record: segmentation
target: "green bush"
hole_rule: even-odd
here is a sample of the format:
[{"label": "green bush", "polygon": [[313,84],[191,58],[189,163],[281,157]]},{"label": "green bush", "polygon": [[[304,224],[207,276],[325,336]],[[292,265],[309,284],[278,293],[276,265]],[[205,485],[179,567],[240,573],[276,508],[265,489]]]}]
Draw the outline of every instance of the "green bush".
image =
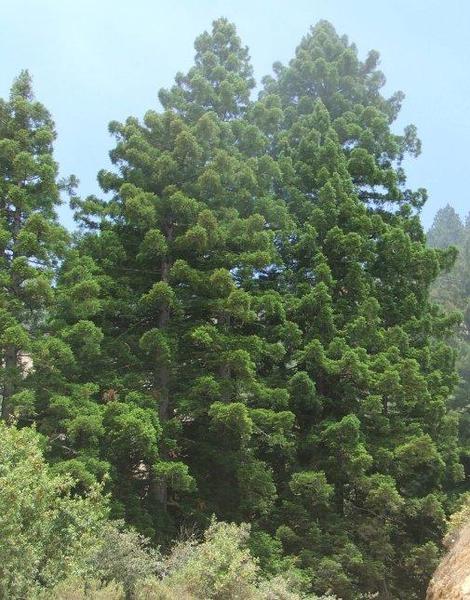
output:
[{"label": "green bush", "polygon": [[36,590],[49,587],[69,577],[84,577],[90,572],[90,556],[97,550],[98,532],[107,514],[106,502],[98,489],[92,489],[85,497],[76,497],[71,494],[73,482],[68,476],[54,474],[45,462],[40,449],[40,439],[36,432],[30,428],[18,429],[0,424],[0,597],[12,600],[25,598]]}]

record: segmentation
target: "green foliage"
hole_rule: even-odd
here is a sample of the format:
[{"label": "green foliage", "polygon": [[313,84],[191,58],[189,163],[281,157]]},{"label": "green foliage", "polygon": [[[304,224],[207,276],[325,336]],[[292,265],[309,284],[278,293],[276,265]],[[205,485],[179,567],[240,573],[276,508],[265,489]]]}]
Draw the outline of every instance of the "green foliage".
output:
[{"label": "green foliage", "polygon": [[[196,40],[195,65],[159,94],[163,109],[108,126],[116,142],[110,156],[114,169],[98,173],[107,200],[72,198],[80,232],[62,259],[64,235],[54,221],[53,208],[58,196],[51,145],[54,135],[48,114],[32,100],[27,76],[21,75],[8,102],[1,103],[0,195],[9,194],[16,209],[0,214],[0,244],[4,251],[0,333],[5,365],[2,375],[7,418],[17,411],[22,427],[34,418],[45,437],[53,474],[74,473],[74,492],[86,495],[101,480],[109,492],[111,516],[121,518],[166,547],[181,526],[207,527],[213,514],[226,521],[253,524],[252,548],[272,580],[265,582],[248,549],[247,527],[213,523],[203,541],[177,545],[165,563],[165,576],[136,583],[151,571],[145,542],[115,528],[107,537],[120,552],[100,551],[102,571],[93,575],[94,594],[135,594],[142,598],[299,598],[277,574],[287,572],[310,594],[334,593],[346,600],[377,593],[379,598],[421,599],[437,559],[449,501],[462,486],[469,445],[459,439],[459,413],[465,426],[468,402],[452,395],[456,383],[455,356],[447,344],[460,318],[437,307],[430,296],[431,285],[440,274],[442,305],[467,313],[467,263],[459,258],[459,277],[450,271],[456,250],[440,248],[450,241],[462,247],[461,256],[468,256],[465,229],[449,207],[440,214],[428,248],[418,215],[427,192],[407,189],[403,159],[420,153],[420,142],[412,124],[398,134],[394,127],[404,95],[382,96],[383,78],[375,50],[361,61],[354,45],[325,21],[310,29],[287,66],[275,63],[273,76],[265,78],[257,101],[248,54],[231,23],[222,18]],[[33,369],[20,368],[19,355],[27,351],[33,358]],[[70,593],[86,594],[71,574]],[[466,355],[463,331],[458,344],[462,364]],[[120,586],[98,589],[115,578]],[[145,566],[126,569],[135,558]]]},{"label": "green foliage", "polygon": [[159,598],[166,599],[179,598],[191,600],[202,599],[239,600],[287,600],[316,599],[313,595],[305,596],[298,591],[294,580],[280,576],[268,579],[261,576],[259,567],[248,550],[249,526],[213,522],[205,533],[203,542],[198,542],[193,539],[177,543],[162,564],[164,576],[160,581],[156,579],[147,581],[136,594],[136,599]]},{"label": "green foliage", "polygon": [[[246,525],[237,526],[233,524],[212,522],[202,541],[193,539],[177,542],[168,555],[163,557],[159,565],[159,576],[147,577],[136,581],[127,596],[121,582],[123,578],[120,572],[116,571],[116,580],[108,583],[98,577],[84,581],[71,579],[60,583],[44,596],[39,593],[37,598],[52,598],[56,600],[76,599],[107,600],[123,600],[129,598],[136,600],[205,600],[213,599],[226,600],[334,600],[333,596],[319,598],[313,595],[306,595],[299,591],[300,582],[296,580],[294,572],[286,577],[279,576],[268,578],[262,576],[259,567],[246,547],[250,528]],[[122,566],[125,573],[130,572],[129,566],[110,556],[110,563],[115,568]],[[118,539],[117,553],[121,550],[122,544]],[[130,547],[138,548],[133,541]]]},{"label": "green foliage", "polygon": [[74,598],[114,599],[137,598],[236,598],[300,600],[301,595],[294,590],[294,583],[278,576],[270,580],[262,577],[260,568],[248,549],[250,526],[213,522],[200,542],[193,538],[176,543],[169,555],[163,557],[149,546],[149,542],[135,531],[126,529],[123,522],[107,522],[107,504],[97,489],[85,496],[71,495],[72,480],[54,473],[44,460],[40,446],[43,441],[34,430],[27,428],[17,429],[0,423],[0,528],[2,532],[0,579],[0,597],[5,598],[57,599]]},{"label": "green foliage", "polygon": [[0,530],[2,534],[0,553],[0,597],[18,599],[27,597],[42,586],[47,588],[70,576],[81,577],[89,572],[89,561],[96,548],[102,522],[107,513],[106,504],[96,488],[83,498],[71,495],[72,480],[68,476],[55,475],[43,458],[40,448],[41,440],[35,432],[27,428],[19,430],[0,423]]},{"label": "green foliage", "polygon": [[[456,356],[456,363],[459,375],[459,384],[451,401],[452,408],[458,413],[460,418],[459,429],[461,444],[461,457],[465,470],[466,478],[470,472],[470,444],[469,429],[470,415],[469,411],[470,373],[468,360],[470,351],[469,324],[470,310],[469,306],[470,282],[470,241],[468,217],[464,225],[452,206],[448,205],[436,214],[433,224],[427,235],[428,244],[439,248],[443,265],[443,272],[434,283],[431,291],[433,300],[440,305],[440,309],[447,311],[447,317],[441,314],[441,320],[447,318],[452,326],[455,334],[450,341]],[[458,419],[454,419],[455,427]]]},{"label": "green foliage", "polygon": [[156,573],[161,562],[160,555],[149,547],[148,541],[136,532],[125,528],[123,522],[107,521],[109,511],[106,499],[96,487],[84,496],[72,494],[73,480],[67,475],[57,474],[45,461],[41,450],[45,440],[30,428],[19,429],[0,423],[0,529],[2,533],[0,579],[0,597],[12,599],[88,597],[78,581],[86,581],[93,598],[122,598],[133,591],[138,581],[143,580]]},{"label": "green foliage", "polygon": [[37,600],[125,600],[125,595],[122,586],[113,582],[109,584],[103,584],[98,581],[85,581],[77,579],[73,579],[62,582],[52,589],[45,592],[40,593],[36,596]]},{"label": "green foliage", "polygon": [[105,522],[101,528],[98,548],[92,559],[92,576],[106,583],[118,582],[127,596],[133,594],[139,583],[156,573],[161,567],[161,559],[160,554],[149,546],[149,541],[134,530],[126,529],[123,522],[117,521]]},{"label": "green foliage", "polygon": [[465,232],[465,228],[459,216],[451,205],[447,204],[444,208],[438,210],[434,218],[433,224],[427,233],[427,242],[430,247],[444,249],[450,246],[461,246]]},{"label": "green foliage", "polygon": [[[60,187],[57,180],[58,166],[53,160],[52,145],[55,138],[54,124],[46,108],[34,99],[31,78],[27,71],[23,71],[13,83],[8,101],[0,99],[0,259],[1,279],[0,308],[1,312],[0,353],[4,367],[1,380],[2,388],[2,418],[7,420],[24,410],[31,415],[31,406],[29,401],[25,407],[16,395],[25,387],[23,379],[27,373],[22,357],[27,353],[32,355],[41,354],[46,343],[53,344],[52,339],[45,341],[42,335],[49,330],[45,327],[44,316],[53,304],[54,296],[52,285],[57,261],[64,253],[69,234],[57,223],[55,208],[60,202]],[[66,187],[73,188],[73,179]]]}]

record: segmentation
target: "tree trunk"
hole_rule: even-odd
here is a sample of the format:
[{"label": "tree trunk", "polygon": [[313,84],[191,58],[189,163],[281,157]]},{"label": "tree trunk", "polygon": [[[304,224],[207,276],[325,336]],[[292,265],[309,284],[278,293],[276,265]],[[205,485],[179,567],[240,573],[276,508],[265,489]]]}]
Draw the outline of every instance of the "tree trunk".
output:
[{"label": "tree trunk", "polygon": [[[4,362],[5,376],[2,393],[2,397],[1,416],[4,421],[9,421],[12,415],[10,410],[12,409],[10,400],[15,392],[15,371],[18,365],[18,349],[12,345],[7,345],[4,349]],[[10,257],[5,249],[4,255],[11,277],[11,293],[17,299],[20,286],[17,273],[11,272],[11,264],[17,255],[14,249]],[[21,222],[22,214],[20,209],[16,208],[12,216],[12,238],[15,245],[21,227]],[[23,187],[25,182],[19,183],[19,187]]]},{"label": "tree trunk", "polygon": [[15,392],[15,383],[14,385],[15,370],[17,367],[17,349],[11,345],[5,347],[4,357],[5,379],[4,378],[1,416],[4,421],[8,421],[11,416],[11,404],[10,400]]},{"label": "tree trunk", "polygon": [[[155,383],[158,390],[158,398],[159,406],[158,410],[160,423],[164,426],[169,419],[169,370],[167,366],[165,366],[158,369]],[[164,480],[160,480],[156,482],[155,489],[155,494],[157,499],[166,513],[167,510],[167,503],[168,499],[167,484]],[[159,449],[160,457],[165,461],[168,457],[167,448],[162,440]]]},{"label": "tree trunk", "polygon": [[[158,411],[160,423],[163,427],[170,417],[169,392],[169,387],[170,373],[168,365],[163,365],[155,372],[155,394],[158,399]],[[165,512],[167,512],[168,498],[168,487],[166,481],[159,480],[155,482],[154,492],[157,499]],[[157,323],[159,329],[163,329],[167,326],[170,319],[170,311],[168,307],[164,307],[160,310]],[[171,264],[169,259],[166,257],[162,259],[161,268],[161,281],[168,282],[168,275]],[[164,460],[168,459],[168,452],[163,441],[159,449],[160,457]],[[167,229],[166,236],[167,241],[171,241],[172,237],[171,227]]]},{"label": "tree trunk", "polygon": [[[222,398],[225,403],[229,403],[231,399],[230,386],[229,384],[232,376],[230,364],[222,363],[219,368],[219,375],[222,381],[222,387],[221,394]],[[226,313],[221,313],[218,318],[219,324],[222,330],[226,330],[230,325],[230,316],[225,314]]]}]

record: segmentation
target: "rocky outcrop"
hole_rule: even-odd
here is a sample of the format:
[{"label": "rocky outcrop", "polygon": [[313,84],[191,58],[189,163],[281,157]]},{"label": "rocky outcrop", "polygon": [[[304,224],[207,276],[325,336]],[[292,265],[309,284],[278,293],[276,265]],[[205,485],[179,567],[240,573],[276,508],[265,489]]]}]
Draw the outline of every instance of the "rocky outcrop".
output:
[{"label": "rocky outcrop", "polygon": [[448,553],[444,556],[431,581],[426,596],[426,600],[470,600],[470,524],[467,524],[454,535],[453,539],[446,540],[449,547]]}]

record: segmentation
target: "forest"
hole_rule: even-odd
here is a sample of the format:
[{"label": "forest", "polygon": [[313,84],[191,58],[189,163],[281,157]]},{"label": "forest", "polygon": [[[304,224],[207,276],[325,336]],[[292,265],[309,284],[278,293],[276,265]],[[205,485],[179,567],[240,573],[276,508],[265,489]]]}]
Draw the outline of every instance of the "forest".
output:
[{"label": "forest", "polygon": [[[383,95],[384,78],[376,50],[361,59],[354,43],[324,20],[307,30],[288,64],[274,63],[272,74],[255,83],[248,51],[232,23],[222,17],[196,39],[193,66],[159,94],[160,107],[109,125],[112,168],[96,171],[102,194],[82,198],[76,176],[61,178],[54,156],[55,128],[52,115],[34,96],[31,74],[23,70],[12,84],[10,96],[0,101],[0,390],[0,598],[12,600],[318,600],[423,600],[431,576],[440,559],[450,516],[468,501],[470,462],[470,228],[450,205],[439,211],[427,236],[419,219],[427,190],[408,188],[404,161],[419,155],[421,144],[414,124],[395,131],[404,94]],[[56,215],[62,201],[71,206],[77,228],[67,231]]]}]

